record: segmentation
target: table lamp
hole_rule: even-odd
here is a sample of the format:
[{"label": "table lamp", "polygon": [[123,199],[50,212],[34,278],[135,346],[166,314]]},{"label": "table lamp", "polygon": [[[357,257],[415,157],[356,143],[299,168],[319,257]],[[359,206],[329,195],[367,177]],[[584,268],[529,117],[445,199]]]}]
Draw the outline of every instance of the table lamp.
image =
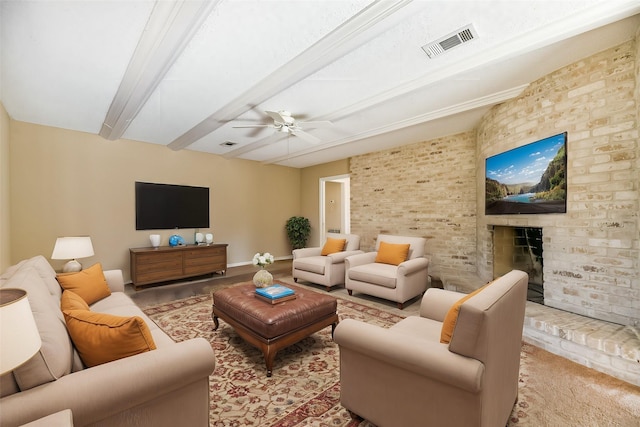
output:
[{"label": "table lamp", "polygon": [[90,236],[81,236],[79,237],[61,237],[57,238],[51,258],[57,260],[71,259],[63,267],[62,272],[77,272],[82,270],[82,265],[75,259],[93,256],[94,252],[91,241]]},{"label": "table lamp", "polygon": [[23,364],[37,353],[41,346],[41,339],[31,310],[26,291],[20,289],[6,288],[0,290],[0,375],[8,372]]}]

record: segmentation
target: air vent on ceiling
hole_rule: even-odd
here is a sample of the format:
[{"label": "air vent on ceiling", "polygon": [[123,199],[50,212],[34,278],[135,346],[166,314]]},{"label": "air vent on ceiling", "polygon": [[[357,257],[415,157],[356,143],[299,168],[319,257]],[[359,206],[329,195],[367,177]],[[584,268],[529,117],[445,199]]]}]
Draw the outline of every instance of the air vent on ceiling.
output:
[{"label": "air vent on ceiling", "polygon": [[229,147],[237,145],[237,143],[235,142],[230,141],[226,141],[220,144],[220,145],[225,147]]},{"label": "air vent on ceiling", "polygon": [[472,24],[466,26],[431,43],[422,46],[422,48],[429,57],[433,58],[447,51],[464,43],[466,43],[478,38],[477,33]]}]

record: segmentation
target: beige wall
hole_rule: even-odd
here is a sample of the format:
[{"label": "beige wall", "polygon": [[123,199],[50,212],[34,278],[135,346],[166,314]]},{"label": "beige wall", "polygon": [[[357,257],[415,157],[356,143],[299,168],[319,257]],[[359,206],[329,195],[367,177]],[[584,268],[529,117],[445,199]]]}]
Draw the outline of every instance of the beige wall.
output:
[{"label": "beige wall", "polygon": [[0,103],[0,271],[4,271],[11,264],[10,247],[11,242],[10,211],[10,167],[9,158],[10,154],[9,145],[9,128],[10,120],[2,103]]},{"label": "beige wall", "polygon": [[349,158],[337,161],[302,169],[301,174],[301,208],[302,216],[309,218],[312,228],[310,238],[307,246],[320,246],[319,236],[320,232],[319,228],[320,222],[320,205],[319,180],[322,178],[349,174]]},{"label": "beige wall", "polygon": [[[105,268],[122,268],[129,278],[129,247],[149,247],[149,231],[135,231],[134,181],[142,181],[210,187],[211,228],[200,232],[213,232],[215,242],[228,243],[228,260],[230,265],[250,262],[254,253],[268,251],[279,257],[290,257],[291,253],[284,226],[289,217],[301,214],[301,170],[243,160],[226,160],[219,156],[185,150],[173,151],[163,146],[126,140],[108,141],[96,135],[15,121],[11,121],[11,263],[39,254],[50,257],[57,236],[91,235],[96,255],[80,261],[87,265],[100,261]],[[188,243],[193,241],[194,229],[178,231]],[[162,230],[163,245],[167,245],[171,230]],[[51,261],[55,268],[61,268],[63,261]]]}]

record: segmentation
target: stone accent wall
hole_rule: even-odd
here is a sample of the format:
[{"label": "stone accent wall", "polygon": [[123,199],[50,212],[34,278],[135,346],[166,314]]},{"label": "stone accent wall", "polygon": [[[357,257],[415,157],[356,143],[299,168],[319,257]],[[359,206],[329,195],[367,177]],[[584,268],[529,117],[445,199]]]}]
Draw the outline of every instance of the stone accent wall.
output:
[{"label": "stone accent wall", "polygon": [[565,67],[530,84],[521,96],[494,108],[484,117],[478,130],[477,158],[481,159],[564,131],[568,131],[568,193],[567,214],[484,216],[484,163],[479,160],[476,176],[478,199],[478,274],[485,279],[492,278],[491,237],[493,225],[533,226],[543,228],[545,304],[575,313],[621,324],[635,324],[640,321],[640,265],[639,230],[640,190],[638,126],[636,43],[631,41]]},{"label": "stone accent wall", "polygon": [[476,142],[475,131],[437,139],[379,152],[353,157],[350,162],[351,182],[351,232],[361,236],[361,250],[372,251],[375,246],[375,239],[378,234],[389,234],[426,237],[426,253],[430,260],[429,274],[438,278],[441,265],[476,272],[476,196],[475,183],[476,167],[475,148]]},{"label": "stone accent wall", "polygon": [[[638,103],[640,68],[636,60],[640,49],[633,40],[560,69],[530,84],[521,96],[495,107],[483,117],[477,131],[418,143],[398,148],[351,158],[351,231],[362,236],[362,250],[372,250],[378,233],[423,236],[428,239],[426,253],[431,260],[430,275],[440,279],[440,272],[453,269],[478,276],[478,285],[493,279],[492,250],[492,230],[494,225],[543,227],[545,304],[578,314],[625,325],[640,325],[640,144],[638,140]],[[568,131],[568,212],[564,214],[484,216],[484,158],[564,131]]]}]

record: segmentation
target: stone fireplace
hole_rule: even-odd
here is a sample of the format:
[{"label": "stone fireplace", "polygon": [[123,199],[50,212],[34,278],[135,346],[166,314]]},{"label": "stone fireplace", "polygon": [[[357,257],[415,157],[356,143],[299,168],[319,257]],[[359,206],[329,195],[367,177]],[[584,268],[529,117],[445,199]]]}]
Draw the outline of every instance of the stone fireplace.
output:
[{"label": "stone fireplace", "polygon": [[544,305],[543,253],[542,228],[536,227],[495,226],[493,230],[493,259],[494,277],[499,277],[514,269],[526,272],[529,276],[529,283],[527,300]]}]

